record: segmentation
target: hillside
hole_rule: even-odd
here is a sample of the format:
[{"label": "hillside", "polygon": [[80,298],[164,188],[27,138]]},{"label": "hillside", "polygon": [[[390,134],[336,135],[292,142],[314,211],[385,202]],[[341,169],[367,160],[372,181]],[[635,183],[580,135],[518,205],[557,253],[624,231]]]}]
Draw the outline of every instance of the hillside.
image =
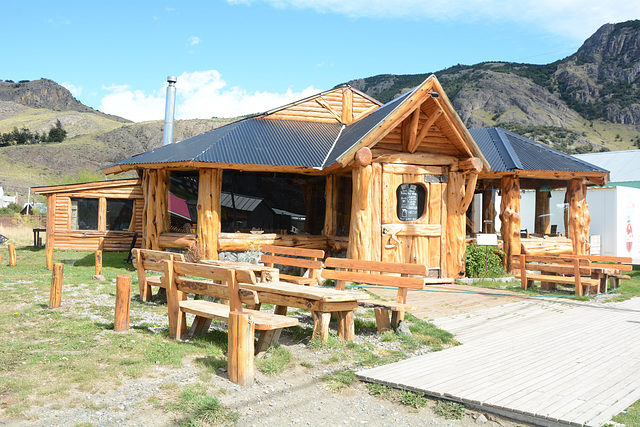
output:
[{"label": "hillside", "polygon": [[[568,152],[580,152],[629,149],[640,141],[640,20],[615,24],[606,24],[587,40],[576,53],[560,61],[544,65],[495,62],[477,64],[472,66],[458,65],[435,73],[464,123],[470,128],[501,126]],[[354,87],[384,102],[388,101],[420,83],[431,73],[410,75],[382,75],[350,81]]]},{"label": "hillside", "polygon": [[[492,62],[470,65],[459,65],[435,72],[458,113],[468,128],[500,126],[570,153],[630,149],[640,145],[640,20],[604,25],[582,45],[576,53],[560,61],[544,65]],[[0,81],[0,134],[23,128],[40,133],[47,132],[59,120],[67,134],[67,139],[61,143],[0,147],[0,184],[8,194],[16,192],[25,198],[30,186],[54,184],[104,178],[99,170],[106,165],[159,146],[162,142],[162,121],[135,123],[91,109],[77,101],[67,89],[48,79],[33,81]],[[349,81],[351,85],[377,99],[386,102],[424,81],[431,73],[410,75],[381,75]],[[176,141],[207,131],[237,119],[177,120],[174,131]]]}]

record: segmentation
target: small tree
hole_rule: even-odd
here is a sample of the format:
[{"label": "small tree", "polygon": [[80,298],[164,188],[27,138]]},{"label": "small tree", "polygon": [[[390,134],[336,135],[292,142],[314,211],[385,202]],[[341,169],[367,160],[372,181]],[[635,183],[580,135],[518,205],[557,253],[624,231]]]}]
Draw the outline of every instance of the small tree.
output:
[{"label": "small tree", "polygon": [[62,125],[59,119],[57,119],[55,125],[49,132],[47,140],[49,142],[63,142],[67,135],[67,131],[63,129]]}]

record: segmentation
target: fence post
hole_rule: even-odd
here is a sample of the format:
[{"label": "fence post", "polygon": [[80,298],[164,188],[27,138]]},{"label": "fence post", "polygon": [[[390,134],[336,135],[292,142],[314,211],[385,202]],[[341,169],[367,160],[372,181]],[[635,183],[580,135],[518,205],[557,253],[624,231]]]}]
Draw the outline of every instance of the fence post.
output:
[{"label": "fence post", "polygon": [[97,250],[95,252],[95,275],[97,276],[102,275],[102,259],[104,244],[104,237],[100,237]]},{"label": "fence post", "polygon": [[129,329],[129,316],[130,306],[131,284],[132,279],[130,275],[117,275],[116,286],[116,303],[115,308],[114,331],[125,331]]},{"label": "fence post", "polygon": [[9,256],[9,265],[12,266],[16,266],[17,264],[17,260],[15,248],[14,244],[8,244]]},{"label": "fence post", "polygon": [[61,301],[61,296],[63,276],[64,263],[55,263],[53,267],[52,278],[50,293],[50,301],[49,308],[56,308],[60,307]]}]

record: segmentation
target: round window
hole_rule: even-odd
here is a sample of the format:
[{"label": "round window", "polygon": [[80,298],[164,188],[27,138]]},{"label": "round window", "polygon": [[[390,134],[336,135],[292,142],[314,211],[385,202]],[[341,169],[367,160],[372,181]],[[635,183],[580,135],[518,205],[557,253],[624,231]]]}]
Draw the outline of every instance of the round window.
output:
[{"label": "round window", "polygon": [[396,190],[397,204],[397,215],[399,220],[404,221],[416,221],[424,214],[426,193],[426,189],[421,184],[400,184]]}]

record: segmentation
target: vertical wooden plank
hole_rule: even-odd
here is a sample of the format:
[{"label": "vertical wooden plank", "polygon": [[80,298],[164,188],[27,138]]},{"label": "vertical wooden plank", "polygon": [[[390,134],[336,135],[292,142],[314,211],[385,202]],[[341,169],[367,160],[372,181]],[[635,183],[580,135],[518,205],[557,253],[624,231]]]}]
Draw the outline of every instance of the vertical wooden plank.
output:
[{"label": "vertical wooden plank", "polygon": [[336,312],[338,332],[338,337],[343,340],[348,341],[353,341],[355,337],[354,318],[353,311]]},{"label": "vertical wooden plank", "polygon": [[520,200],[520,189],[519,178],[514,175],[502,177],[501,184],[501,190],[502,194],[500,218],[502,223],[501,230],[503,241],[503,249],[505,253],[504,262],[505,269],[509,272],[511,271],[511,262],[512,256],[521,254],[520,227],[521,229]]},{"label": "vertical wooden plank", "polygon": [[335,175],[327,175],[325,183],[325,222],[323,230],[323,236],[332,237],[337,234],[336,225],[337,227],[337,220],[336,199],[335,184],[338,179]]},{"label": "vertical wooden plank", "polygon": [[574,258],[573,262],[574,264],[575,287],[575,294],[579,296],[583,296],[583,288],[581,283],[580,266],[580,261],[578,258]]},{"label": "vertical wooden plank", "polygon": [[[442,183],[432,183],[428,185],[429,209],[429,215],[428,224],[440,224],[441,222],[442,196],[441,198],[442,187]],[[432,237],[428,238],[429,242],[429,250],[428,248],[429,257],[426,263],[429,267],[435,268],[440,267],[440,242],[442,235],[437,237]]]},{"label": "vertical wooden plank", "polygon": [[327,312],[323,312],[313,311],[312,313],[314,322],[314,326],[313,330],[312,339],[320,337],[323,343],[327,343],[329,332],[329,328],[331,313]]},{"label": "vertical wooden plank", "polygon": [[131,291],[131,275],[119,274],[116,279],[116,297],[114,323],[114,331],[127,331],[129,327],[130,299]]},{"label": "vertical wooden plank", "polygon": [[523,253],[519,256],[520,262],[520,270],[521,284],[521,288],[525,290],[528,288],[528,284],[526,266],[526,257]]},{"label": "vertical wooden plank", "polygon": [[64,263],[55,263],[52,268],[52,279],[50,291],[50,301],[49,308],[56,308],[60,306],[61,302],[61,296],[63,276]]},{"label": "vertical wooden plank", "polygon": [[370,195],[371,199],[370,203],[371,219],[371,260],[380,261],[382,256],[382,234],[381,230],[382,222],[382,164],[376,163],[371,165],[372,169],[371,186]]},{"label": "vertical wooden plank", "polygon": [[[447,224],[448,212],[447,198],[448,190],[448,183],[441,183],[441,216],[440,220],[441,225],[440,250],[440,277],[448,277],[448,268],[446,252],[446,247],[448,236]],[[449,173],[449,167],[446,170],[447,177]]]},{"label": "vertical wooden plank", "polygon": [[163,280],[166,291],[167,297],[168,320],[169,326],[169,336],[178,340],[186,331],[186,315],[180,311],[179,304],[180,301],[184,300],[186,295],[178,290],[176,286],[173,268],[173,260],[169,261],[164,261],[164,273]]},{"label": "vertical wooden plank", "polygon": [[465,194],[464,182],[465,183],[463,174],[459,172],[449,172],[449,178],[447,196],[447,223],[446,227],[447,231],[447,244],[446,253],[448,270],[446,274],[450,277],[456,278],[460,276],[464,267],[465,240],[466,232],[466,215],[462,208],[462,204]]}]

